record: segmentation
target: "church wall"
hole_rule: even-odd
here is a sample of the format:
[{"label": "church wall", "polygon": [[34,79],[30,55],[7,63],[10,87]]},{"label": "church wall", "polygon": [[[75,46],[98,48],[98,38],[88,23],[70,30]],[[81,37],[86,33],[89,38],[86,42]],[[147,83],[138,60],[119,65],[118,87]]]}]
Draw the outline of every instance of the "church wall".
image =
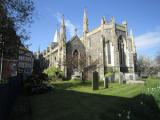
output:
[{"label": "church wall", "polygon": [[124,26],[124,29],[122,26],[118,26],[116,29],[116,34],[118,39],[121,35],[122,36],[124,43],[124,48],[125,58],[126,56],[125,61],[125,66],[124,66],[127,72],[130,73],[131,72],[132,74],[134,67],[133,63],[134,59],[133,61],[133,56],[132,51],[133,53],[132,48],[132,44],[131,39],[128,39],[128,35],[127,30]]},{"label": "church wall", "polygon": [[58,63],[58,49],[56,48],[54,49],[52,49],[47,53],[46,54],[44,57],[46,58],[47,61],[48,59],[48,64],[47,62],[48,66],[49,67],[53,66],[58,67],[57,63],[58,65],[57,61]]},{"label": "church wall", "polygon": [[104,61],[103,63],[104,57],[104,51],[103,40],[101,35],[101,31],[97,31],[97,32],[87,37],[88,44],[87,47],[87,65],[90,66],[96,65],[96,69],[91,69],[88,74],[90,74],[95,70],[97,70],[99,73],[99,78],[102,79],[103,79],[104,75]]},{"label": "church wall", "polygon": [[[104,30],[104,34],[105,40],[104,45],[105,43],[105,52],[104,50],[105,54],[105,58],[104,56],[105,62],[105,67],[104,65],[105,69],[105,72],[110,71],[119,71],[119,54],[117,48],[118,47],[117,44],[117,37],[115,29],[115,25],[113,24],[107,24],[106,26],[105,24]],[[107,49],[107,45],[108,41],[110,45],[111,60],[111,64],[109,64],[107,58],[108,60]]]},{"label": "church wall", "polygon": [[[80,39],[76,36],[77,37],[72,38],[72,40],[67,43],[67,73],[69,78],[73,73],[74,71],[74,69],[78,69],[76,70],[81,71],[85,65],[86,63],[86,59],[85,48],[83,44]],[[74,64],[75,66],[74,62],[75,62],[73,57],[74,57],[73,55],[75,51],[78,51],[78,68],[74,68],[75,67]]]},{"label": "church wall", "polygon": [[93,64],[93,63],[97,61],[100,65],[100,61],[102,56],[101,57],[102,51],[102,46],[103,48],[101,41],[101,32],[98,32],[92,35],[87,37],[88,44],[87,51],[87,55],[88,57],[91,56],[91,61],[89,62],[88,60],[88,65],[91,65],[89,63]]},{"label": "church wall", "polygon": [[55,51],[55,52],[51,54],[52,58],[51,65],[52,66],[58,67],[58,51]]},{"label": "church wall", "polygon": [[[115,62],[114,64],[115,60],[114,51],[115,47],[114,44],[115,46],[114,41],[113,35],[114,36],[112,33],[112,29],[111,28],[107,29],[107,27],[104,31],[105,41],[104,45],[105,43],[105,52],[104,50],[105,54],[105,59],[104,57],[105,61],[105,67],[114,67],[115,66]],[[110,48],[111,60],[111,64],[108,63],[108,57],[107,52],[108,54],[107,45],[108,41],[109,42]]]},{"label": "church wall", "polygon": [[[65,71],[65,76],[67,72],[67,77],[70,77],[74,72],[75,67],[80,73],[84,66],[87,70],[86,73],[88,74],[88,78],[91,79],[92,77],[92,72],[96,70],[99,74],[99,78],[102,79],[104,78],[104,73],[110,70],[119,73],[120,70],[122,71],[122,70],[123,69],[119,69],[124,67],[126,71],[122,72],[126,72],[133,73],[134,71],[134,67],[136,54],[135,49],[133,46],[134,41],[133,36],[129,38],[127,28],[127,22],[123,22],[122,24],[116,24],[115,21],[114,17],[112,17],[110,22],[106,21],[104,17],[102,20],[100,26],[89,32],[88,25],[88,20],[87,15],[85,10],[84,14],[83,27],[83,36],[80,38],[75,34],[70,41],[66,43],[66,33],[65,28],[64,17],[62,17],[62,22],[58,41],[55,47],[51,50],[49,46],[47,49],[44,56],[49,61],[49,65],[52,66],[57,66],[58,68],[57,62],[59,62],[59,65],[62,70]],[[109,42],[111,55],[111,63],[108,63],[107,59],[108,57],[107,49],[106,45],[108,41]],[[124,49],[120,46],[121,52],[120,51],[118,47],[118,40],[121,35],[123,39],[123,44],[121,41],[121,45],[122,47],[124,43]],[[78,68],[77,66],[77,62],[76,64],[72,61],[74,60],[73,55],[74,51],[76,51],[77,52],[75,56],[74,56],[78,62]],[[121,53],[125,53],[123,57],[119,55]],[[81,62],[79,61],[84,61],[82,62],[86,64],[81,66]],[[125,65],[123,61],[123,59],[125,61]],[[78,52],[78,58],[77,59],[77,54]],[[124,56],[125,60],[123,58]],[[67,66],[67,71],[66,69]]]}]

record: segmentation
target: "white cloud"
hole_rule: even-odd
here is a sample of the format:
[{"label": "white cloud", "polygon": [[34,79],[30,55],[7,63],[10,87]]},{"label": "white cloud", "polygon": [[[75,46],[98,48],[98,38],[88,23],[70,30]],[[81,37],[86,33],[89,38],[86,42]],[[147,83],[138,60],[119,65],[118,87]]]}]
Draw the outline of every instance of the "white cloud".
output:
[{"label": "white cloud", "polygon": [[[72,37],[74,35],[75,31],[76,25],[73,24],[69,19],[65,19],[65,23],[67,31],[68,32],[70,37]],[[59,13],[58,12],[55,16],[58,22],[61,23],[61,19],[62,15]]]},{"label": "white cloud", "polygon": [[73,36],[74,35],[76,26],[73,24],[72,24],[70,20],[65,20],[65,24],[67,28],[70,35],[71,36]]},{"label": "white cloud", "polygon": [[61,22],[61,18],[62,16],[59,12],[55,14],[55,16],[59,23]]},{"label": "white cloud", "polygon": [[57,39],[58,35],[57,37],[57,29],[54,36],[53,42],[58,42]]},{"label": "white cloud", "polygon": [[136,37],[135,38],[136,47],[139,49],[144,49],[145,47],[145,49],[154,47],[155,46],[159,45],[160,47],[160,30],[158,26],[157,29],[154,31],[148,32]]}]

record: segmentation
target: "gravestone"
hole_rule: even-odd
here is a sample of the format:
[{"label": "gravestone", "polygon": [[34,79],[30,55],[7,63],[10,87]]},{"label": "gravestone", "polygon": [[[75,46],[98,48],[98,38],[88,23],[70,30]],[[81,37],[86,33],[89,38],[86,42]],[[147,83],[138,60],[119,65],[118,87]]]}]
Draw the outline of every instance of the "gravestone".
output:
[{"label": "gravestone", "polygon": [[109,78],[107,76],[104,80],[104,88],[108,88],[109,80]]},{"label": "gravestone", "polygon": [[99,88],[99,80],[98,73],[99,72],[95,71],[93,73],[92,86],[93,90],[98,90]]},{"label": "gravestone", "polygon": [[114,73],[111,77],[111,82],[114,83],[115,79],[115,75]]},{"label": "gravestone", "polygon": [[120,79],[119,84],[125,84],[126,82],[125,78],[125,74],[121,72],[120,73]]},{"label": "gravestone", "polygon": [[81,79],[82,83],[85,83],[84,72],[82,70],[81,75]]},{"label": "gravestone", "polygon": [[160,78],[160,72],[158,72],[158,78]]}]

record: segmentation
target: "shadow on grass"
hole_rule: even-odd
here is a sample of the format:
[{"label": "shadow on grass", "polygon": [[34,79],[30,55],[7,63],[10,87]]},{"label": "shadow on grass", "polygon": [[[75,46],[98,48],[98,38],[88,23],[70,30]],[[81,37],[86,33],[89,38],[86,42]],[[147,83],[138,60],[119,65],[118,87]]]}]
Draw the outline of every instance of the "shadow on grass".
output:
[{"label": "shadow on grass", "polygon": [[31,100],[33,116],[33,120],[61,120],[65,119],[66,120],[130,120],[159,120],[160,118],[160,111],[158,107],[155,102],[154,98],[152,96],[148,96],[143,94],[137,96],[133,98],[127,98],[104,95],[101,95],[85,93],[77,92],[69,90],[60,89],[56,89],[56,90],[47,94],[46,94],[31,96]]}]

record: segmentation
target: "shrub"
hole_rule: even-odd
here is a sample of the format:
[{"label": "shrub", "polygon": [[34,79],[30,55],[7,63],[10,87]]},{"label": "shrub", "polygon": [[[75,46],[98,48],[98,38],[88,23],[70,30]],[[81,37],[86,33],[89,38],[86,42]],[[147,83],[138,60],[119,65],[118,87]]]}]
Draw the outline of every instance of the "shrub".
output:
[{"label": "shrub", "polygon": [[113,72],[107,72],[106,74],[105,72],[105,77],[111,77],[113,74]]},{"label": "shrub", "polygon": [[44,73],[47,74],[49,79],[56,78],[64,78],[64,74],[63,71],[60,70],[60,69],[53,66],[54,67],[50,67],[44,70]]},{"label": "shrub", "polygon": [[44,73],[39,73],[41,74],[33,74],[27,78],[24,82],[24,87],[27,91],[29,94],[36,91],[37,92],[42,92],[47,90],[47,87],[46,89],[45,85],[43,81],[47,81],[48,79],[48,75]]},{"label": "shrub", "polygon": [[46,81],[48,80],[48,75],[46,73],[42,73],[40,74],[39,75],[39,79]]}]

